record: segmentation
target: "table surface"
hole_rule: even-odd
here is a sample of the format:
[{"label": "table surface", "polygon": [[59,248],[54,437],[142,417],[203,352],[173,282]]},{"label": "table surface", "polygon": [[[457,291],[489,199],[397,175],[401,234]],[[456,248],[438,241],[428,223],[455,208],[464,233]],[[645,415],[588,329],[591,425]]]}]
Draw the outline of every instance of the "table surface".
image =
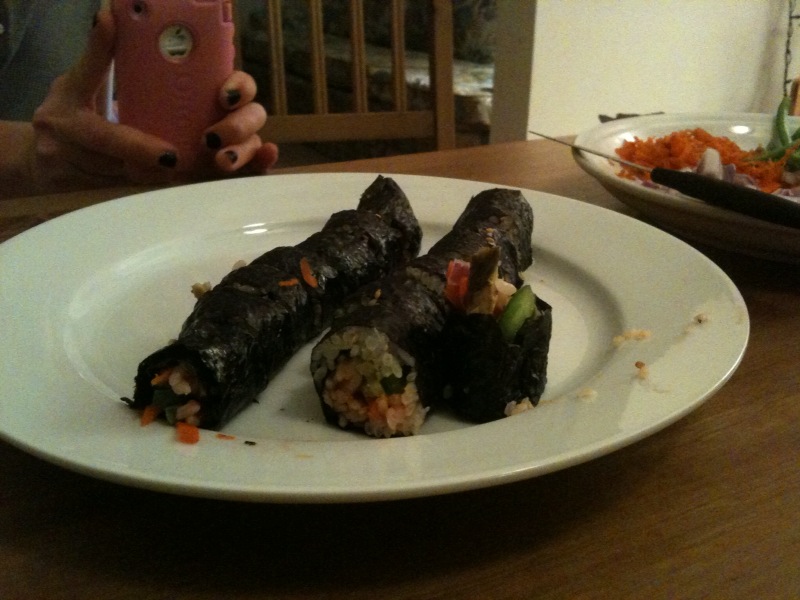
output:
[{"label": "table surface", "polygon": [[[587,463],[526,481],[470,492],[402,501],[338,505],[263,505],[181,497],[120,486],[62,470],[0,441],[0,598],[202,599],[223,598],[433,599],[438,598],[799,598],[800,592],[800,275],[796,266],[777,264],[700,247],[738,286],[749,309],[752,336],[742,363],[727,384],[696,411],[662,431],[628,447]],[[569,151],[540,140],[281,170],[275,172],[357,171],[447,176],[551,192],[633,214],[574,164]],[[0,201],[0,241],[68,210],[137,191],[131,188]]]}]

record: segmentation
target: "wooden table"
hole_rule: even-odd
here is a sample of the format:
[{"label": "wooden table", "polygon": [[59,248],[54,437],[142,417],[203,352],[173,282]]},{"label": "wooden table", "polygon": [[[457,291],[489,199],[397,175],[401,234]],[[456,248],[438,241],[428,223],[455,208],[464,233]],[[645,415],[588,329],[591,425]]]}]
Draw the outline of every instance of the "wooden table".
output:
[{"label": "wooden table", "polygon": [[[611,455],[539,478],[490,489],[422,499],[357,505],[260,505],[178,497],[114,485],[62,470],[0,442],[0,598],[191,599],[558,598],[800,598],[800,275],[796,266],[781,265],[701,248],[728,273],[745,297],[751,320],[751,341],[740,368],[720,391],[695,412],[661,432]],[[436,175],[479,180],[567,195],[621,212],[629,212],[573,163],[568,151],[537,141],[294,169],[284,172],[359,171]],[[104,191],[0,202],[0,234],[5,237],[60,212],[131,191]]]}]

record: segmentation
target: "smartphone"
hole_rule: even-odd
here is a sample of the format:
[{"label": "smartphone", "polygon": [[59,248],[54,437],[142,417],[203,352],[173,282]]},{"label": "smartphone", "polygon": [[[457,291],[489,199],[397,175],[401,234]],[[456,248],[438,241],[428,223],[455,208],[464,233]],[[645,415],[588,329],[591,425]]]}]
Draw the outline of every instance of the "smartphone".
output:
[{"label": "smartphone", "polygon": [[204,145],[203,131],[227,114],[218,99],[224,82],[234,69],[234,27],[232,0],[113,0],[111,5],[117,32],[114,59],[115,95],[119,122],[158,136],[174,144],[178,150],[178,171],[190,171],[211,163],[214,153]]}]

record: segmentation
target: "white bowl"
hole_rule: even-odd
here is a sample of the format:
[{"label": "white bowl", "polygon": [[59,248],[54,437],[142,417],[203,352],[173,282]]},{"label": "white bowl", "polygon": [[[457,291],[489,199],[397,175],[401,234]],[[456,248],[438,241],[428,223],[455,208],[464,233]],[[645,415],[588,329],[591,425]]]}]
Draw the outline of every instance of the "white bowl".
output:
[{"label": "white bowl", "polygon": [[[594,177],[618,199],[641,213],[644,218],[681,237],[710,246],[749,255],[783,262],[800,263],[800,229],[770,223],[688,197],[673,191],[647,187],[617,175],[618,166],[601,157],[575,151],[573,155],[578,165]],[[713,135],[729,137],[743,148],[753,148],[770,140],[773,115],[745,113],[681,113],[640,116],[608,122],[579,134],[575,140],[576,144],[612,155],[626,141],[635,138],[660,137],[675,131],[701,127]],[[800,126],[800,118],[790,118],[790,124],[795,127]]]}]

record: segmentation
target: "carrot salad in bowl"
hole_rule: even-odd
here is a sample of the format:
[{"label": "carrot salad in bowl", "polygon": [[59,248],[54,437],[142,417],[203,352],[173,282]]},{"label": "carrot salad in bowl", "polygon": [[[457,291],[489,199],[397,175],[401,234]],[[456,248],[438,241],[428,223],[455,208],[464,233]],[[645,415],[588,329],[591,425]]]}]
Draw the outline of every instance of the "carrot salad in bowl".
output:
[{"label": "carrot salad in bowl", "polygon": [[[701,128],[687,129],[673,132],[661,137],[627,140],[616,150],[616,154],[623,159],[650,168],[658,167],[679,170],[691,170],[702,174],[785,196],[800,196],[800,128],[791,133],[787,126],[787,119],[789,102],[786,98],[781,104],[774,120],[772,137],[766,145],[751,149],[743,149],[735,142],[727,137],[713,135]],[[622,177],[652,185],[649,174],[629,166],[622,165],[618,174]]]}]

